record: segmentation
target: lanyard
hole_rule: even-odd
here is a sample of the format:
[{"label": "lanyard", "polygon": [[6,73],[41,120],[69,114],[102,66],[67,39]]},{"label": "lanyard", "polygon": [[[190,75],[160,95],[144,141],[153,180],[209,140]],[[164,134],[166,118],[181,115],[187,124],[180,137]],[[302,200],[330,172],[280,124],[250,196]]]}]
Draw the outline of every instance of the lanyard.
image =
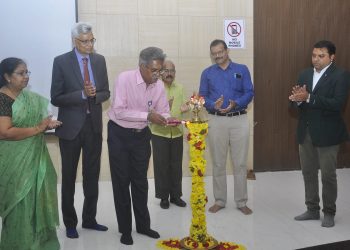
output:
[{"label": "lanyard", "polygon": [[152,106],[152,100],[149,100],[147,104],[148,106],[148,110],[149,112],[153,109],[151,108]]}]

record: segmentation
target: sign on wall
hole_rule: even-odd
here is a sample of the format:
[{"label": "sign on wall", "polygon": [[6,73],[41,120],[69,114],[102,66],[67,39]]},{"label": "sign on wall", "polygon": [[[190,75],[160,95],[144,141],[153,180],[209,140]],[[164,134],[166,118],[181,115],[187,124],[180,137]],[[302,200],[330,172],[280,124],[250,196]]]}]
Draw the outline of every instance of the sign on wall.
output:
[{"label": "sign on wall", "polygon": [[224,20],[224,33],[225,41],[229,49],[244,49],[245,47],[245,31],[244,20]]}]

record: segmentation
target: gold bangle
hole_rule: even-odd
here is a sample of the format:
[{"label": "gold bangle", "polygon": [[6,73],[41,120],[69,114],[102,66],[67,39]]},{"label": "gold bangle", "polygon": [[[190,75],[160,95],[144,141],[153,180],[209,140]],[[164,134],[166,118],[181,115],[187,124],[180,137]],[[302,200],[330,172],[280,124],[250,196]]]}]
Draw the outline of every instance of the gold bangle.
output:
[{"label": "gold bangle", "polygon": [[40,126],[35,126],[35,130],[39,133],[41,133],[41,131],[39,127]]}]

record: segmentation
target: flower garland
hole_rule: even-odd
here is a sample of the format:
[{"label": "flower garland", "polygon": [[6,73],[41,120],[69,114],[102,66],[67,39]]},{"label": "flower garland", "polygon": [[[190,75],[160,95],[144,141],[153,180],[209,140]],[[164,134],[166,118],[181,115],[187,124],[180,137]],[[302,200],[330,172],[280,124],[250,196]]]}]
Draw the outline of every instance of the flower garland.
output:
[{"label": "flower garland", "polygon": [[[190,238],[196,242],[205,244],[209,242],[211,237],[207,234],[205,210],[205,206],[208,200],[208,199],[205,193],[205,185],[203,177],[205,173],[206,169],[206,161],[203,156],[204,151],[206,146],[205,142],[205,138],[208,133],[208,123],[193,123],[189,122],[185,124],[189,131],[187,138],[189,144],[190,150],[190,160],[189,167],[192,174],[192,190],[191,197],[190,201],[192,210],[192,221],[190,229]],[[196,245],[195,243],[192,244]]]},{"label": "flower garland", "polygon": [[208,123],[204,122],[186,122],[185,125],[188,128],[189,132],[187,139],[189,143],[190,159],[189,168],[192,174],[192,190],[190,202],[192,210],[192,219],[190,229],[190,236],[180,240],[175,238],[166,240],[161,240],[157,242],[157,247],[161,249],[168,250],[183,249],[183,245],[187,249],[196,249],[201,250],[205,249],[222,250],[245,250],[245,247],[231,242],[221,242],[219,243],[207,233],[207,229],[205,211],[205,207],[208,199],[205,193],[205,185],[203,177],[206,170],[206,161],[203,155],[206,147],[205,138],[208,133]]}]

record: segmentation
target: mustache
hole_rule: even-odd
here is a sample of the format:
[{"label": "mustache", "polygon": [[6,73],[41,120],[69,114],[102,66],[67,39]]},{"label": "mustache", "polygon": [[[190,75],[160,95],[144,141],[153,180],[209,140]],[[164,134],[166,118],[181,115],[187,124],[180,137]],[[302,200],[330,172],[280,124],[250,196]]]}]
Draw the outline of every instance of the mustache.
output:
[{"label": "mustache", "polygon": [[168,76],[163,76],[162,79],[165,80],[172,80],[175,78],[171,75],[166,75]]}]

